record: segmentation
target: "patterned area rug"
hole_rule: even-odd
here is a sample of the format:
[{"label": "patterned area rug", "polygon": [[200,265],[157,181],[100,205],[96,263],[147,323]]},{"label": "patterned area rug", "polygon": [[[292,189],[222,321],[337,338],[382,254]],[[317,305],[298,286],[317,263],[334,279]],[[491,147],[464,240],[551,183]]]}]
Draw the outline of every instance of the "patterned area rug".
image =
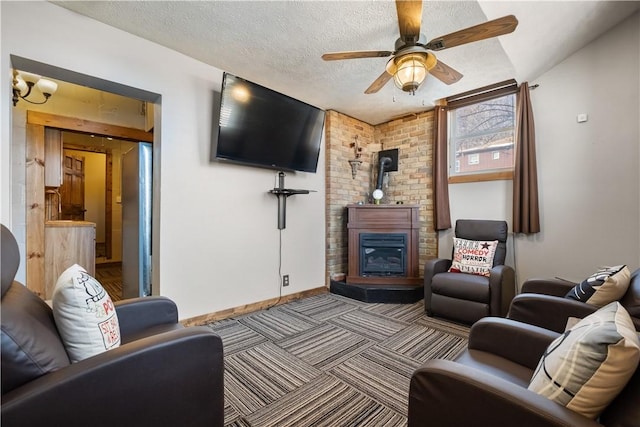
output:
[{"label": "patterned area rug", "polygon": [[227,319],[207,325],[222,337],[225,354],[225,426],[406,426],[409,384],[411,375],[424,361],[436,358],[455,358],[466,346],[469,328],[425,316],[423,301],[412,304],[369,304],[326,293],[236,318]]}]

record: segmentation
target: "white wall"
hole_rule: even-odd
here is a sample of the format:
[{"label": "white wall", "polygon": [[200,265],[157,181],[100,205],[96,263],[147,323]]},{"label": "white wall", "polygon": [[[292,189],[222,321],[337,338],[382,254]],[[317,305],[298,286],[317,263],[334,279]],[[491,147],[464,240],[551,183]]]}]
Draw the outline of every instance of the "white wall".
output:
[{"label": "white wall", "polygon": [[[157,113],[156,142],[160,155],[160,197],[157,223],[159,248],[154,255],[154,277],[159,277],[159,293],[177,301],[181,319],[277,297],[279,293],[279,232],[277,228],[277,206],[275,197],[266,192],[274,186],[275,173],[271,171],[209,162],[209,147],[212,130],[213,92],[220,90],[222,71],[165,48],[45,2],[0,2],[1,28],[0,88],[1,130],[0,188],[2,192],[0,210],[2,223],[10,225],[24,221],[11,215],[12,193],[17,191],[11,179],[11,105],[10,101],[11,73],[10,54],[160,94],[163,102]],[[287,228],[282,231],[282,274],[290,274],[291,284],[283,293],[294,293],[324,285],[324,200],[324,153],[321,153],[317,174],[287,174],[287,187],[317,190],[309,195],[293,196],[288,201]],[[37,36],[24,22],[38,22]]]},{"label": "white wall", "polygon": [[[542,233],[530,236],[519,235],[515,239],[517,273],[519,284],[528,278],[558,276],[572,280],[581,280],[603,265],[627,264],[632,271],[640,266],[640,133],[639,129],[640,105],[640,15],[637,13],[533,81],[540,85],[531,95],[535,120]],[[489,183],[455,184],[450,186],[452,220],[467,217],[506,219],[511,227],[512,182],[498,181]],[[440,234],[440,256],[451,255],[451,232]],[[577,123],[576,116],[580,113],[589,114],[587,123]]]},{"label": "white wall", "polygon": [[[512,181],[501,180],[503,181],[478,182],[459,184],[453,184],[449,185],[452,228],[448,230],[439,232],[438,251],[440,257],[451,258],[455,224],[455,219],[475,219],[506,220],[511,231],[512,207]],[[513,258],[514,252],[513,248],[514,240],[510,233],[507,240],[507,255],[505,264],[514,267],[515,263]]]}]

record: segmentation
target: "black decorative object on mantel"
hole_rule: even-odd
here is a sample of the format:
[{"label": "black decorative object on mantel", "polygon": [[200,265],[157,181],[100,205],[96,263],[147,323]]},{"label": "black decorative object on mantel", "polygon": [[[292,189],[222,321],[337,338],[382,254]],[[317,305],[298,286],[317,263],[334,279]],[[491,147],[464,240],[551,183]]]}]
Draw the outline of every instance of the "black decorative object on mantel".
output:
[{"label": "black decorative object on mantel", "polygon": [[391,149],[389,150],[385,150],[378,152],[378,158],[379,166],[376,187],[372,194],[375,204],[380,204],[384,194],[382,189],[384,176],[389,172],[398,170],[398,149]]},{"label": "black decorative object on mantel", "polygon": [[391,162],[389,164],[385,165],[384,172],[393,172],[398,171],[398,166],[399,150],[400,149],[397,148],[393,149],[383,150],[378,152],[378,158],[381,159],[384,157],[387,157],[391,159]]},{"label": "black decorative object on mantel", "polygon": [[284,179],[285,175],[283,171],[278,173],[279,182],[278,187],[268,191],[270,193],[276,195],[278,199],[278,229],[281,230],[286,228],[286,199],[290,196],[298,194],[309,194],[312,190],[290,189],[284,188]]}]

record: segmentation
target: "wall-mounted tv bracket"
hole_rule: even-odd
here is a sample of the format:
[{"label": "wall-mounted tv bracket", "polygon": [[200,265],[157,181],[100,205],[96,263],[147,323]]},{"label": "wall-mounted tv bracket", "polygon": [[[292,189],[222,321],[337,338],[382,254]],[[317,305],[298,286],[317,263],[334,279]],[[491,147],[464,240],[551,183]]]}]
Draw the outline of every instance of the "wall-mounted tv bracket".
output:
[{"label": "wall-mounted tv bracket", "polygon": [[284,172],[278,172],[278,187],[269,190],[269,193],[276,195],[278,199],[278,229],[281,230],[286,228],[286,199],[290,196],[298,194],[309,194],[312,190],[288,189],[284,188],[284,179],[285,175]]}]

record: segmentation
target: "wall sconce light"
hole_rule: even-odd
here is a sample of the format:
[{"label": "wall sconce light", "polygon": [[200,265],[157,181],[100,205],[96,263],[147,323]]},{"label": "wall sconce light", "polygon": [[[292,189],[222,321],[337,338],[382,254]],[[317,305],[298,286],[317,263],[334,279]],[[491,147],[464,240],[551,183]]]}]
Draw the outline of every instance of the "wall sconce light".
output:
[{"label": "wall sconce light", "polygon": [[[57,83],[43,78],[39,75],[22,71],[13,70],[13,106],[16,106],[20,98],[28,102],[34,104],[43,104],[47,102],[51,95],[55,93],[57,89]],[[26,98],[32,93],[34,85],[38,88],[44,97],[44,100],[40,102],[32,101]]]},{"label": "wall sconce light", "polygon": [[358,135],[354,135],[354,142],[350,144],[350,148],[354,148],[354,158],[348,161],[351,167],[352,175],[352,179],[355,179],[357,172],[362,164],[362,160],[360,159],[361,155],[362,149],[358,144]]},{"label": "wall sconce light", "polygon": [[426,78],[429,71],[437,64],[437,60],[435,56],[427,52],[410,52],[391,59],[387,64],[386,68],[388,73],[393,75],[394,83],[398,88],[413,95]]}]

